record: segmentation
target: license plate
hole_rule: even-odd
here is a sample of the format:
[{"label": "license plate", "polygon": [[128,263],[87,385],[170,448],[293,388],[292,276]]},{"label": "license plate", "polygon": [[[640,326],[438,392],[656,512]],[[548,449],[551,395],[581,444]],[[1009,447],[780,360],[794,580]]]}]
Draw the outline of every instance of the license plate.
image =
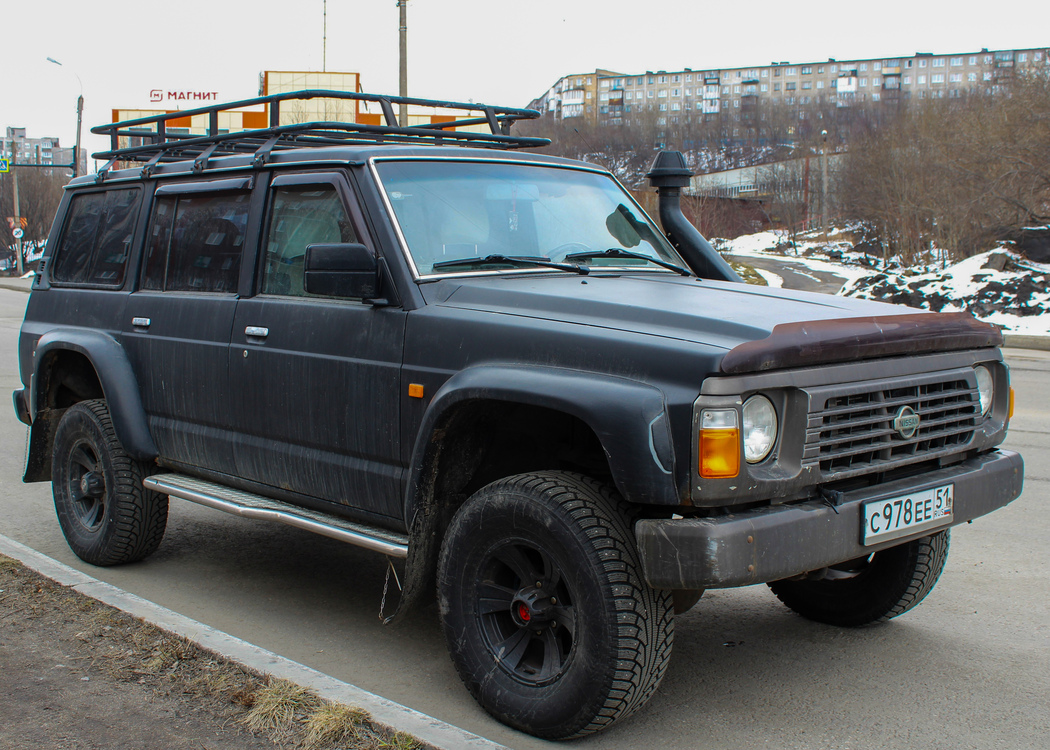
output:
[{"label": "license plate", "polygon": [[862,544],[870,545],[912,534],[916,532],[945,525],[953,520],[953,496],[954,485],[950,484],[905,495],[868,502],[863,505]]}]

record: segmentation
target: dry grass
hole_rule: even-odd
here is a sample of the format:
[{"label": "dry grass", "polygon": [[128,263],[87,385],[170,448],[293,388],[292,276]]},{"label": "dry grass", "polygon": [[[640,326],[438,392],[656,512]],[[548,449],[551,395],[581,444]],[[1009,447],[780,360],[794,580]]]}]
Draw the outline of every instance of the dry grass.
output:
[{"label": "dry grass", "polygon": [[306,750],[332,750],[336,748],[359,750],[416,750],[422,746],[414,737],[400,732],[390,735],[379,730],[371,721],[369,714],[362,709],[321,699],[297,684],[282,679],[270,679],[266,685],[254,693],[251,708],[242,720],[253,731],[265,734],[281,746],[302,748]]},{"label": "dry grass", "polygon": [[282,679],[272,679],[264,686],[255,692],[251,708],[243,720],[246,725],[254,731],[266,733],[276,740],[288,741],[296,735],[301,725],[305,723],[306,717],[318,707],[319,699],[303,687]]},{"label": "dry grass", "polygon": [[302,745],[307,748],[324,747],[351,743],[362,738],[363,730],[367,729],[370,718],[367,712],[358,708],[324,701],[306,718],[305,727],[306,734]]},{"label": "dry grass", "polygon": [[768,282],[757,272],[753,266],[741,262],[733,261],[729,263],[735,272],[736,271],[746,283],[756,285],[768,285]]}]

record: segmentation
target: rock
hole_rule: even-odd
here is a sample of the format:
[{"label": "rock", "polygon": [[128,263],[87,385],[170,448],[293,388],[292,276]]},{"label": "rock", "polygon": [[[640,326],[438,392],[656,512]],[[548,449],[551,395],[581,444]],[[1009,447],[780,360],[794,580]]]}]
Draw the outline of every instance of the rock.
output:
[{"label": "rock", "polygon": [[1003,271],[1010,260],[1010,257],[1004,253],[993,253],[986,261],[982,268],[998,271]]}]

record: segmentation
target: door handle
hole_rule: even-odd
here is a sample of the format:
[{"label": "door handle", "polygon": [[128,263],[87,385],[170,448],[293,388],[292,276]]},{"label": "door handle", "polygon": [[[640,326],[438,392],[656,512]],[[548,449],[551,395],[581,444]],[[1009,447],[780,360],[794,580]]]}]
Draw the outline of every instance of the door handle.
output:
[{"label": "door handle", "polygon": [[249,337],[260,338],[264,338],[268,336],[269,332],[268,328],[257,326],[247,326],[245,329],[245,335]]},{"label": "door handle", "polygon": [[151,323],[151,319],[147,317],[133,317],[132,322],[132,327],[148,328]]}]

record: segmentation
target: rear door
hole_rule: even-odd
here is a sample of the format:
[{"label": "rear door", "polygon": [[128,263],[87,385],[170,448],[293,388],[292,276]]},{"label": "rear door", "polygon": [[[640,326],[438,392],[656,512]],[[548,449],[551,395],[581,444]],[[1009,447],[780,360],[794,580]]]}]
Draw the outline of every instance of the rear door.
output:
[{"label": "rear door", "polygon": [[400,519],[404,470],[400,460],[398,397],[406,313],[397,307],[376,307],[360,299],[336,299],[306,294],[302,273],[307,245],[359,241],[375,251],[352,188],[342,171],[332,171],[279,175],[271,181],[261,242],[256,295],[238,302],[233,329],[231,353],[231,396],[236,404],[237,475],[283,490],[341,505],[365,517]]},{"label": "rear door", "polygon": [[130,295],[125,314],[124,343],[139,381],[152,435],[163,459],[172,463],[230,474],[235,470],[230,435],[232,397],[229,380],[229,344],[237,301],[242,255],[250,238],[251,177],[171,184],[156,188],[147,236],[139,289]]}]

